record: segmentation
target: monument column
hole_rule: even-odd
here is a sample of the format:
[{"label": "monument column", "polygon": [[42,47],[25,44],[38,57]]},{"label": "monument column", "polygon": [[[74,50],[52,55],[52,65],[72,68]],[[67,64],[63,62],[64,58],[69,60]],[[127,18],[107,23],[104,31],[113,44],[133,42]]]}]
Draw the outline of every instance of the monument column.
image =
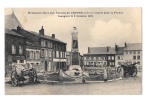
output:
[{"label": "monument column", "polygon": [[73,30],[71,34],[72,36],[72,41],[71,54],[71,65],[80,65],[79,55],[78,42],[78,29],[75,27],[73,27]]}]

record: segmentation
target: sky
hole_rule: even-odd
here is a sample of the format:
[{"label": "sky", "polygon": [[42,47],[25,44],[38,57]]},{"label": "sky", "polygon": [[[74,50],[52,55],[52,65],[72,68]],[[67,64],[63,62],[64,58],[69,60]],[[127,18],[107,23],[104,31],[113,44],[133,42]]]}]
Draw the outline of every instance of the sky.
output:
[{"label": "sky", "polygon": [[[12,14],[12,10],[14,13],[24,28],[24,29],[32,31],[39,32],[39,28],[40,30],[42,25],[45,31],[45,34],[50,36],[54,33],[56,38],[66,43],[67,43],[67,51],[71,51],[71,32],[73,31],[73,27],[76,26],[79,32],[78,37],[79,50],[81,54],[87,53],[88,47],[101,47],[110,46],[114,47],[115,45],[116,44],[120,46],[124,46],[124,43],[142,43],[142,19],[141,8],[12,8],[6,8],[5,11],[5,15]],[[93,14],[84,14],[88,12]],[[65,16],[65,15],[69,17],[60,17],[61,16]],[[88,17],[88,15],[90,15],[93,17]],[[37,13],[41,13],[42,14],[37,14]],[[80,17],[81,16],[86,16],[84,17]],[[71,15],[74,17],[70,17]],[[77,17],[78,14],[79,17]]]}]

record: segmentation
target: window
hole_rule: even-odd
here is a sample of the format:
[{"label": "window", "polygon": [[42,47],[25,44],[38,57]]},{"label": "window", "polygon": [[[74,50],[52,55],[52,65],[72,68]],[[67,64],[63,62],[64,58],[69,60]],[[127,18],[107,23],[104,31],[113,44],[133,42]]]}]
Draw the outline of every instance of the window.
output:
[{"label": "window", "polygon": [[56,51],[56,58],[59,58],[59,51]]},{"label": "window", "polygon": [[96,60],[96,57],[94,57],[94,60]]},{"label": "window", "polygon": [[37,57],[39,60],[40,56],[40,51],[38,51],[37,53]]},{"label": "window", "polygon": [[49,50],[49,57],[52,57],[52,52],[53,51]]},{"label": "window", "polygon": [[89,62],[86,62],[86,65],[89,65]]},{"label": "window", "polygon": [[33,52],[34,54],[33,58],[35,59],[37,55],[36,56],[36,51]]},{"label": "window", "polygon": [[41,44],[41,46],[44,47],[44,41],[42,39]]},{"label": "window", "polygon": [[52,42],[50,42],[50,48],[52,48]]},{"label": "window", "polygon": [[56,48],[58,51],[58,44],[56,44]]},{"label": "window", "polygon": [[23,47],[21,46],[19,46],[19,54],[21,54],[22,56],[23,52]]},{"label": "window", "polygon": [[55,58],[55,55],[56,51],[53,51],[53,58]]},{"label": "window", "polygon": [[34,55],[36,60],[37,58],[37,52],[35,50],[34,54],[35,53]]},{"label": "window", "polygon": [[114,65],[114,62],[111,62],[111,65]]},{"label": "window", "polygon": [[48,43],[49,45],[48,41],[46,41],[46,45],[44,46],[48,47]]},{"label": "window", "polygon": [[30,59],[33,59],[33,51],[30,51]]},{"label": "window", "polygon": [[91,57],[89,57],[89,60],[91,60]]},{"label": "window", "polygon": [[16,54],[16,45],[12,45],[12,54]]},{"label": "window", "polygon": [[130,50],[130,55],[132,53]]},{"label": "window", "polygon": [[51,48],[51,42],[48,42],[48,47]]},{"label": "window", "polygon": [[53,44],[53,48],[55,49],[55,44]]},{"label": "window", "polygon": [[112,60],[114,60],[114,56],[110,56],[112,57]]},{"label": "window", "polygon": [[84,60],[86,60],[86,57],[84,57]]},{"label": "window", "polygon": [[138,54],[140,54],[140,51],[138,51]]},{"label": "window", "polygon": [[35,54],[35,59],[39,59],[40,58],[39,55],[39,51],[36,51]]},{"label": "window", "polygon": [[44,57],[44,49],[41,49],[41,56]]},{"label": "window", "polygon": [[65,58],[64,52],[62,52],[62,58]]},{"label": "window", "polygon": [[58,50],[63,50],[61,48],[62,46],[60,44]]},{"label": "window", "polygon": [[103,60],[106,60],[106,57],[103,57]]},{"label": "window", "polygon": [[60,55],[61,53],[61,58],[63,58],[63,52],[61,50]]},{"label": "window", "polygon": [[137,56],[137,59],[140,60],[140,56]]},{"label": "window", "polygon": [[135,54],[136,54],[135,50],[134,53]]},{"label": "window", "polygon": [[45,50],[45,57],[48,57],[48,52],[49,51]]},{"label": "window", "polygon": [[108,60],[111,60],[111,58],[112,57],[108,56]]},{"label": "window", "polygon": [[66,52],[64,52],[64,58],[66,58]]},{"label": "window", "polygon": [[104,62],[104,65],[106,65],[106,62]]},{"label": "window", "polygon": [[133,56],[133,59],[136,60],[136,56]]},{"label": "window", "polygon": [[101,60],[101,57],[98,57],[99,60]]},{"label": "window", "polygon": [[32,56],[33,60],[35,56],[35,52],[33,51],[32,51]]},{"label": "window", "polygon": [[84,65],[86,65],[86,61],[84,61]]}]

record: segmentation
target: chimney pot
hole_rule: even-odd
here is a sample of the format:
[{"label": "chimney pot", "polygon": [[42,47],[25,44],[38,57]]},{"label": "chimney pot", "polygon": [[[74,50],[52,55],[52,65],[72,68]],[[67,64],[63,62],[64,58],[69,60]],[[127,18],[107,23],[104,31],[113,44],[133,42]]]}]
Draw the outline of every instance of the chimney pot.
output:
[{"label": "chimney pot", "polygon": [[109,47],[107,45],[107,52],[109,52]]},{"label": "chimney pot", "polygon": [[55,34],[52,34],[52,38],[55,38]]},{"label": "chimney pot", "polygon": [[21,27],[19,25],[17,28],[18,33],[21,29]]},{"label": "chimney pot", "polygon": [[44,31],[43,26],[42,27],[39,31],[40,35],[44,35]]},{"label": "chimney pot", "polygon": [[118,51],[118,45],[115,44],[115,51]]},{"label": "chimney pot", "polygon": [[88,53],[90,53],[90,48],[88,46]]},{"label": "chimney pot", "polygon": [[125,49],[127,46],[126,41],[125,43]]}]

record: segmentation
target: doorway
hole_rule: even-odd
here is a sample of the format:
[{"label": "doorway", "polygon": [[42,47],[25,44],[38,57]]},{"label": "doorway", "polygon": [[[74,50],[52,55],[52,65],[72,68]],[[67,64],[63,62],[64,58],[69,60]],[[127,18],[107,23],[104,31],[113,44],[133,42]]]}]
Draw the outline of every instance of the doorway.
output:
[{"label": "doorway", "polygon": [[45,71],[47,71],[47,61],[45,61]]}]

